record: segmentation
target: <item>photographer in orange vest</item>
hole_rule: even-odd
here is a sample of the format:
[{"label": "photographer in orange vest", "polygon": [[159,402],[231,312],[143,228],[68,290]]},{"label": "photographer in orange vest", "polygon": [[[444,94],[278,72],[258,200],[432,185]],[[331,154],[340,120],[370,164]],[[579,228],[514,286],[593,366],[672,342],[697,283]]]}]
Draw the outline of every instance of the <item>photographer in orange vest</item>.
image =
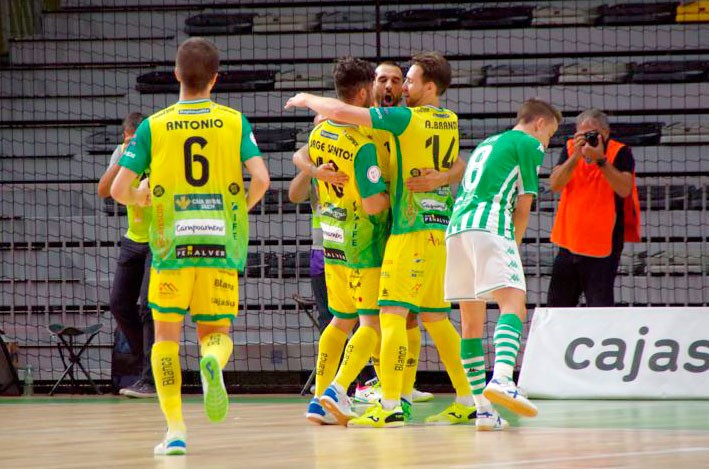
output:
[{"label": "photographer in orange vest", "polygon": [[560,248],[554,261],[547,302],[548,307],[576,307],[583,292],[588,307],[605,307],[614,306],[614,281],[623,247],[625,241],[640,242],[640,217],[639,202],[635,180],[635,164],[630,147],[610,138],[610,128],[607,116],[598,109],[590,109],[581,113],[576,120],[576,132],[573,139],[569,139],[550,175],[551,191],[562,193],[551,235],[551,241]]}]

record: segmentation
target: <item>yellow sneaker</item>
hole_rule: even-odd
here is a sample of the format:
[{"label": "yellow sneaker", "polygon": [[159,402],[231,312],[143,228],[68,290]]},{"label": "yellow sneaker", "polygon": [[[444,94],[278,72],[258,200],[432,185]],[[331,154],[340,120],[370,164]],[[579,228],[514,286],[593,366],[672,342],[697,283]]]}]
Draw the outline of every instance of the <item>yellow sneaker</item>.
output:
[{"label": "yellow sneaker", "polygon": [[431,425],[453,425],[474,422],[476,414],[475,415],[476,408],[473,406],[470,407],[454,402],[440,413],[430,416],[425,419],[425,423]]},{"label": "yellow sneaker", "polygon": [[349,420],[347,424],[348,428],[391,428],[400,427],[405,425],[403,412],[400,405],[390,410],[383,409],[382,404],[377,402],[366,412],[362,416]]}]

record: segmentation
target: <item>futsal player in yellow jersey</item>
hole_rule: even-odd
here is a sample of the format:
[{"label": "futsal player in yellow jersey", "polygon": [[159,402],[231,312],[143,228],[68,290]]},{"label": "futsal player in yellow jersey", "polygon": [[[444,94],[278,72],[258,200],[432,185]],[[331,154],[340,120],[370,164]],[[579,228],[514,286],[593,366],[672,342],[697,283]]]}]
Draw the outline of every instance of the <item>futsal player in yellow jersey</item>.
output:
[{"label": "futsal player in yellow jersey", "polygon": [[[409,311],[419,313],[436,346],[456,391],[456,401],[441,413],[428,418],[427,422],[433,424],[452,424],[468,422],[474,418],[474,403],[470,387],[460,360],[460,336],[449,320],[450,304],[443,300],[443,283],[446,258],[444,236],[453,204],[449,183],[456,182],[450,175],[459,178],[462,172],[449,172],[458,157],[458,118],[452,111],[438,107],[439,97],[451,83],[451,69],[444,57],[434,52],[414,56],[404,86],[404,94],[408,107],[361,109],[332,99],[301,93],[288,100],[286,107],[307,107],[328,118],[389,131],[393,136],[394,145],[390,162],[391,185],[390,189],[393,217],[392,234],[388,240],[381,273],[379,299],[382,335],[381,360],[382,401],[361,417],[351,420],[347,426],[387,427],[389,421],[395,422],[409,403],[401,400],[403,374],[407,356],[406,317]],[[445,185],[421,192],[414,191],[408,182],[420,175],[435,174],[437,179],[447,180]]]},{"label": "futsal player in yellow jersey", "polygon": [[[327,120],[319,123],[311,133],[307,150],[308,161],[302,169],[315,174],[318,167],[328,164],[334,170],[346,177],[338,186],[319,179],[318,186],[321,208],[320,222],[323,238],[328,306],[334,317],[322,333],[319,341],[315,396],[309,404],[306,416],[310,421],[320,424],[331,423],[324,406],[342,425],[355,416],[346,393],[348,387],[369,359],[379,341],[379,324],[377,299],[381,264],[389,228],[389,200],[373,141],[364,135],[357,126]],[[367,106],[371,101],[371,85],[374,74],[373,66],[364,60],[347,57],[338,61],[334,68],[333,75],[338,99],[356,106]],[[349,341],[341,366],[337,368],[347,337],[359,318],[360,326]]]},{"label": "futsal player in yellow jersey", "polygon": [[[234,351],[229,329],[238,311],[238,271],[242,270],[247,256],[248,236],[247,212],[262,198],[270,183],[267,169],[261,157],[249,123],[239,111],[211,102],[210,93],[217,78],[219,54],[214,44],[204,38],[191,38],[182,43],[177,52],[175,74],[180,84],[180,95],[177,103],[153,115],[141,124],[119,163],[122,167],[111,188],[111,195],[118,201],[127,205],[151,206],[150,246],[153,255],[149,297],[155,323],[155,340],[151,359],[159,401],[167,422],[166,438],[155,447],[155,455],[181,455],[186,453],[186,430],[181,407],[181,371],[179,361],[179,346],[184,316],[189,312],[197,327],[201,355],[200,368],[207,418],[216,422],[226,418],[229,403],[221,372]],[[145,179],[137,189],[132,186],[134,178],[150,168],[150,186]],[[252,176],[248,194],[243,182],[242,164]]]}]

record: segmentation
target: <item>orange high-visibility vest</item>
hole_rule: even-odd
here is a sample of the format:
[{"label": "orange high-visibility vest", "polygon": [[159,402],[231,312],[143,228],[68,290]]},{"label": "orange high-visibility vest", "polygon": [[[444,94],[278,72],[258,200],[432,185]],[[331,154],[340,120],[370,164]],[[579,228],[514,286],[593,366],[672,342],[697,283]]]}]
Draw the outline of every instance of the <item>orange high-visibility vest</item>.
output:
[{"label": "orange high-visibility vest", "polygon": [[[560,202],[551,234],[552,242],[577,254],[593,257],[608,257],[612,251],[612,235],[616,220],[615,193],[596,163],[588,163],[582,157],[575,167],[571,178],[562,191]],[[634,171],[630,195],[624,199],[624,240],[630,242],[640,242],[640,207]],[[626,145],[609,139],[606,150],[607,163],[612,165],[618,153]],[[569,158],[573,153],[574,149],[573,139],[566,141]]]}]

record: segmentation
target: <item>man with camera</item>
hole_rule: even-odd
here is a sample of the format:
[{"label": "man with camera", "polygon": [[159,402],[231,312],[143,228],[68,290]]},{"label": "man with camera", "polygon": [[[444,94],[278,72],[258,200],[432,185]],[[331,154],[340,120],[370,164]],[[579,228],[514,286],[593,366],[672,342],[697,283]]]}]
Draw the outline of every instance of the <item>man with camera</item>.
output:
[{"label": "man with camera", "polygon": [[638,242],[640,238],[639,204],[635,182],[635,164],[630,147],[610,138],[610,128],[607,116],[598,109],[590,109],[581,113],[576,120],[576,132],[573,138],[568,140],[550,177],[551,191],[562,193],[550,240],[560,248],[554,261],[547,302],[548,307],[576,307],[582,292],[585,297],[587,307],[606,307],[614,305],[614,281],[623,247],[624,241]]}]

